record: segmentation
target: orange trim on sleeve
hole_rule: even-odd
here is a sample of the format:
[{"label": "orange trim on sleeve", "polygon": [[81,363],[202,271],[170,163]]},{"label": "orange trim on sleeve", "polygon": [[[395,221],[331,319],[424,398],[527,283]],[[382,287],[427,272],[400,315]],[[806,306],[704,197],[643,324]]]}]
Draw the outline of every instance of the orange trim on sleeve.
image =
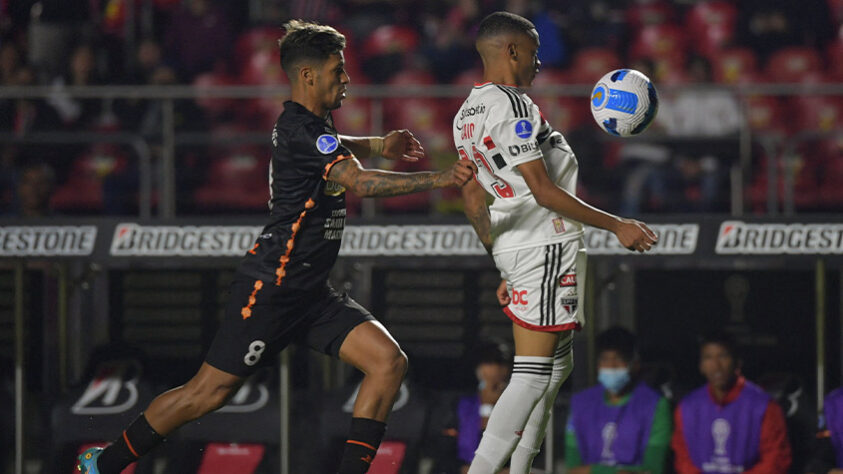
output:
[{"label": "orange trim on sleeve", "polygon": [[127,446],[132,454],[137,458],[141,457],[140,456],[133,447],[127,436],[127,434],[125,430],[124,430],[122,434],[122,435]]},{"label": "orange trim on sleeve", "polygon": [[256,297],[257,293],[261,290],[263,286],[263,282],[261,280],[257,280],[254,285],[254,290],[250,295],[248,300],[248,304],[241,309],[241,315],[244,320],[249,318],[252,314],[252,308],[256,302]]},{"label": "orange trim on sleeve", "polygon": [[350,439],[346,441],[346,443],[359,445],[367,448],[374,451],[378,450],[373,446],[367,443]]},{"label": "orange trim on sleeve", "polygon": [[292,233],[286,244],[286,252],[279,260],[279,266],[276,270],[276,286],[280,286],[282,281],[286,274],[286,270],[285,268],[290,259],[290,255],[294,246],[294,240],[297,233],[300,230],[302,221],[306,215],[308,210],[314,207],[316,203],[311,199],[309,199],[305,204],[305,210],[301,212],[299,217],[296,222],[292,225]]},{"label": "orange trim on sleeve", "polygon": [[328,175],[332,167],[337,163],[354,157],[351,153],[348,155],[339,155],[330,163],[326,165],[322,176],[323,180],[327,180]]}]

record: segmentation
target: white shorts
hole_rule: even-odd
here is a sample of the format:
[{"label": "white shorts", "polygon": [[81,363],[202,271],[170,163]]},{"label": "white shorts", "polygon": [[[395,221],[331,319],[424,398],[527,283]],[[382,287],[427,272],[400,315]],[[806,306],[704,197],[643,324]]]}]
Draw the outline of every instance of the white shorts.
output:
[{"label": "white shorts", "polygon": [[503,308],[504,313],[518,325],[532,330],[553,332],[581,328],[584,324],[582,308],[586,267],[586,254],[579,239],[571,241],[499,253],[494,258],[502,278],[506,280],[511,301],[509,305]]}]

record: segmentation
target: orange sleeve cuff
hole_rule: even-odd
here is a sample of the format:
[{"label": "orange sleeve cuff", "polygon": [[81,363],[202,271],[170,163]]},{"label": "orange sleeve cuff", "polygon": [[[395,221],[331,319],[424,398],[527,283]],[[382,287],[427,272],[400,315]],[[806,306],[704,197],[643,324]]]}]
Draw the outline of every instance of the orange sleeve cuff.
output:
[{"label": "orange sleeve cuff", "polygon": [[324,171],[322,176],[323,180],[328,180],[328,175],[331,169],[336,163],[349,159],[353,158],[352,153],[347,155],[339,155],[331,162],[325,165]]}]

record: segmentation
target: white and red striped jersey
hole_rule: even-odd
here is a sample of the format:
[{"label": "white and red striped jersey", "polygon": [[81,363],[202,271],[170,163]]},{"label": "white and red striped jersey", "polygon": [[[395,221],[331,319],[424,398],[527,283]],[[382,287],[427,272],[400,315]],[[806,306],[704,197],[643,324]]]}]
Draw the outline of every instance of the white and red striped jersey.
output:
[{"label": "white and red striped jersey", "polygon": [[473,160],[478,168],[476,180],[495,199],[490,207],[493,254],[571,240],[583,236],[582,224],[562,216],[537,204],[517,166],[535,160],[543,160],[552,181],[570,193],[575,194],[578,168],[576,157],[562,134],[554,130],[542,116],[537,105],[519,88],[491,83],[476,84],[455,117],[453,124],[454,142],[460,158]]}]

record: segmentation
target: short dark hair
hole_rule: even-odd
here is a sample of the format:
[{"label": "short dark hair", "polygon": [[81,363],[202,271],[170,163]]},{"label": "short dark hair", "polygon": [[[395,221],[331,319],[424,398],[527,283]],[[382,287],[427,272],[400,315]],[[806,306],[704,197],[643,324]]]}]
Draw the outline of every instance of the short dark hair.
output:
[{"label": "short dark hair", "polygon": [[636,338],[632,332],[620,326],[614,326],[604,331],[597,336],[596,340],[597,354],[610,350],[615,351],[627,362],[631,362],[636,359],[637,355]]},{"label": "short dark hair", "polygon": [[483,338],[476,343],[473,352],[472,358],[475,366],[486,363],[491,364],[496,364],[509,365],[512,361],[512,352],[508,344],[497,338]]},{"label": "short dark hair", "polygon": [[720,329],[715,329],[705,333],[698,338],[698,344],[700,351],[705,346],[709,344],[716,344],[721,346],[726,349],[729,354],[735,359],[739,359],[740,357],[737,348],[737,344],[734,338],[728,333]]},{"label": "short dark hair", "polygon": [[341,52],[346,46],[346,37],[332,27],[302,20],[292,20],[284,24],[286,34],[279,42],[281,67],[291,81],[297,73],[297,69],[303,61],[325,62],[331,55]]},{"label": "short dark hair", "polygon": [[486,16],[480,23],[477,36],[477,40],[502,34],[513,33],[521,33],[529,35],[531,30],[535,29],[535,25],[530,21],[522,16],[507,12],[499,11]]}]

